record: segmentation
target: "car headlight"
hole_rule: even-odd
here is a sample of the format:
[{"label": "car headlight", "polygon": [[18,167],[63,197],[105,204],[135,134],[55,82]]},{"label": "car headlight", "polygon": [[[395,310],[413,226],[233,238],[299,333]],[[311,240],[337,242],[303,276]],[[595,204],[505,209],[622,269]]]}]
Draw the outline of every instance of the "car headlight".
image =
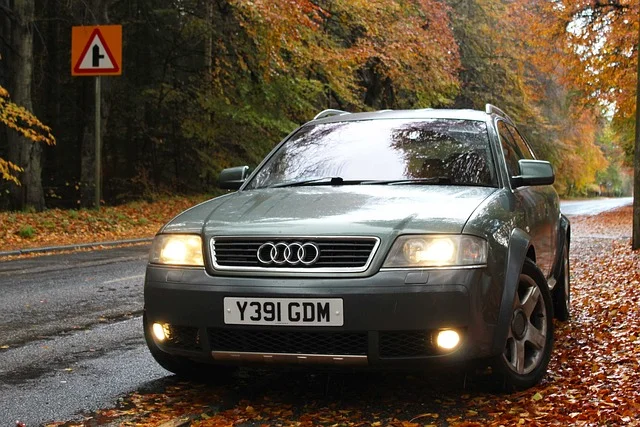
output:
[{"label": "car headlight", "polygon": [[193,266],[204,266],[204,262],[202,249],[203,248],[201,236],[193,235],[165,234],[156,236],[153,242],[150,254],[150,262],[158,264],[180,265]]},{"label": "car headlight", "polygon": [[409,235],[397,237],[382,267],[389,268],[457,266],[475,265],[484,265],[487,261],[487,242],[482,238],[466,235]]}]

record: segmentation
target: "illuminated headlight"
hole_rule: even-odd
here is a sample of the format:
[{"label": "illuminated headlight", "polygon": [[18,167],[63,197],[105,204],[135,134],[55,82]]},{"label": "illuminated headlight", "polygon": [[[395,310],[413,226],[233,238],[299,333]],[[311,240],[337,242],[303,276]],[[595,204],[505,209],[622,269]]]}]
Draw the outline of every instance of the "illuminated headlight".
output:
[{"label": "illuminated headlight", "polygon": [[204,264],[202,249],[202,241],[200,236],[192,235],[167,234],[155,236],[150,255],[150,262],[158,264],[180,265],[193,266],[203,266]]},{"label": "illuminated headlight", "polygon": [[451,350],[457,347],[460,342],[460,336],[457,331],[451,330],[443,330],[438,332],[437,336],[436,341],[438,347],[444,350]]},{"label": "illuminated headlight", "polygon": [[155,323],[152,325],[152,329],[155,339],[159,342],[163,342],[168,339],[170,338],[170,328],[168,324]]},{"label": "illuminated headlight", "polygon": [[389,268],[420,267],[459,266],[472,265],[484,265],[487,261],[487,242],[483,239],[475,236],[461,235],[413,235],[398,237],[391,249],[383,267]]}]

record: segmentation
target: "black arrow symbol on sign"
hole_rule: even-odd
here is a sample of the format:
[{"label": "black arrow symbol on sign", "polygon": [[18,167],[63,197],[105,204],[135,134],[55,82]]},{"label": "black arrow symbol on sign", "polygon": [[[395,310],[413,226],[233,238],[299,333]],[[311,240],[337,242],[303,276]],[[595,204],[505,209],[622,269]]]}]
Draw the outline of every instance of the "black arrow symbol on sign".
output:
[{"label": "black arrow symbol on sign", "polygon": [[99,67],[100,65],[100,59],[104,58],[104,54],[100,54],[100,48],[98,45],[94,45],[92,49],[92,66],[95,67]]}]

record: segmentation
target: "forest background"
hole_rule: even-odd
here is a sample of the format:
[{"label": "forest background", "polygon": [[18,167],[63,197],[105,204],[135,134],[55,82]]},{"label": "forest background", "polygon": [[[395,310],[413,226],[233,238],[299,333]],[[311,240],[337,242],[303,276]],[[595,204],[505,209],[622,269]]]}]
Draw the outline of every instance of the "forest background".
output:
[{"label": "forest background", "polygon": [[71,26],[121,23],[123,27],[123,76],[102,78],[103,198],[107,205],[138,199],[151,199],[164,194],[199,194],[213,191],[220,169],[243,164],[254,166],[282,137],[326,107],[354,111],[409,108],[484,108],[485,102],[499,106],[515,120],[541,158],[550,160],[556,168],[556,188],[563,196],[630,195],[632,178],[639,2],[630,0],[82,0],[0,0],[0,123],[0,210],[89,207],[93,202],[95,174],[94,121],[94,78],[70,76]]}]

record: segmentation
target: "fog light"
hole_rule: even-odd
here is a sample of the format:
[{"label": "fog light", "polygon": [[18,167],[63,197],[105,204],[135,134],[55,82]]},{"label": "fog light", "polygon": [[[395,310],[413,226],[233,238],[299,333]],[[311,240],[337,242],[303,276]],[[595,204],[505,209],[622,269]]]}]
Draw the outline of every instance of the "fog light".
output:
[{"label": "fog light", "polygon": [[169,325],[167,324],[154,323],[152,327],[152,330],[155,337],[157,341],[162,342],[168,339],[169,339],[170,332]]},{"label": "fog light", "polygon": [[439,348],[447,350],[451,350],[458,346],[460,342],[460,336],[456,331],[452,330],[443,330],[438,332],[436,342]]}]

